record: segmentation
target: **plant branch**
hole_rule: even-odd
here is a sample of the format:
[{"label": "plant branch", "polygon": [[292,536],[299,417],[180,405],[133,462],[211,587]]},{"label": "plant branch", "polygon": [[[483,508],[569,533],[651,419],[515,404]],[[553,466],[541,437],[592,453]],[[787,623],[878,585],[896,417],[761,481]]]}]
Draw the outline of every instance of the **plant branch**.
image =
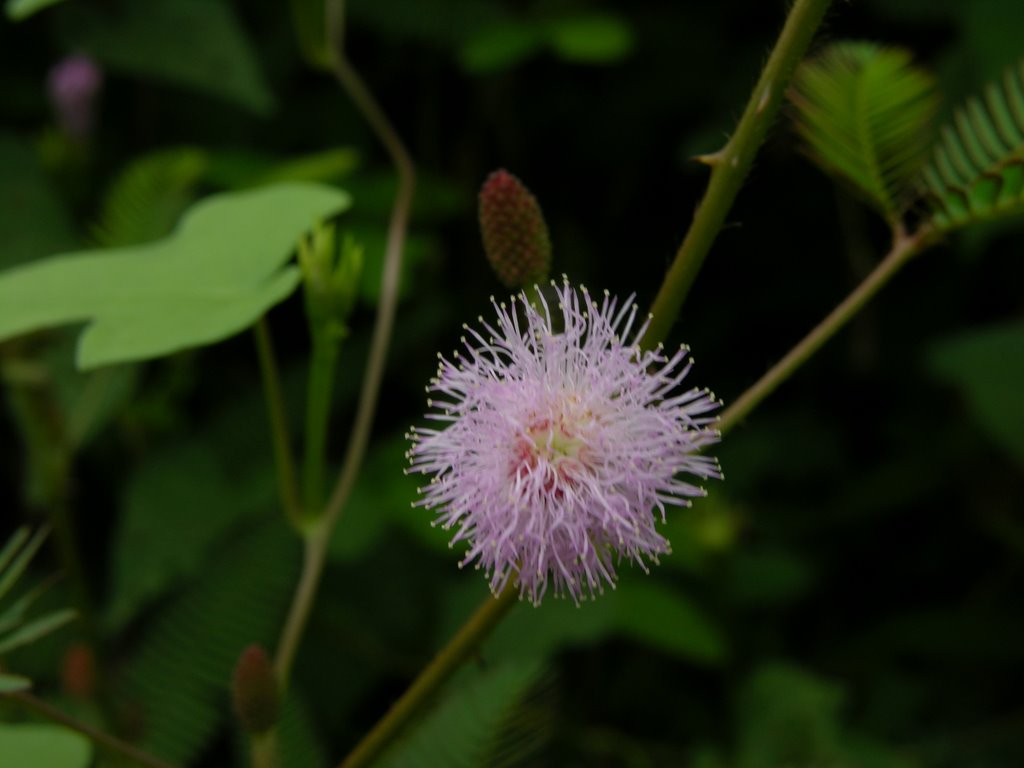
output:
[{"label": "plant branch", "polygon": [[923,229],[910,236],[897,232],[891,250],[866,278],[823,320],[778,362],[724,411],[718,423],[718,429],[723,433],[732,429],[842,328],[893,276],[908,261],[932,242],[930,229]]},{"label": "plant branch", "polygon": [[520,590],[510,582],[499,596],[487,598],[447,644],[421,672],[404,694],[395,702],[387,713],[357,745],[338,768],[361,768],[372,763],[422,706],[440,687],[475,651],[518,600]]},{"label": "plant branch", "polygon": [[166,762],[123,741],[93,728],[69,716],[40,699],[26,692],[7,693],[7,698],[19,704],[24,708],[46,719],[59,724],[84,735],[98,747],[108,752],[122,756],[140,765],[152,768],[174,768],[173,764]]},{"label": "plant branch", "polygon": [[331,72],[370,125],[388,153],[397,173],[398,185],[388,227],[380,295],[367,363],[354,422],[340,473],[323,514],[306,533],[304,567],[282,634],[274,662],[281,686],[286,688],[292,663],[307,622],[322,572],[331,535],[357,477],[368,444],[396,312],[402,256],[415,184],[415,169],[411,158],[396,131],[365,84],[343,55],[341,38],[344,4],[339,0],[328,0],[326,7],[327,33]]},{"label": "plant branch", "polygon": [[666,337],[749,171],[756,153],[780,107],[785,89],[796,67],[802,58],[829,5],[829,0],[795,0],[785,23],[734,133],[723,148],[712,154],[697,158],[712,168],[707,189],[652,306],[653,318],[643,344],[651,348]]},{"label": "plant branch", "polygon": [[312,355],[310,366],[305,433],[306,447],[303,470],[303,518],[308,520],[320,513],[324,498],[324,476],[326,460],[327,429],[331,412],[332,388],[339,350],[339,340],[320,319],[311,321]]},{"label": "plant branch", "polygon": [[283,508],[289,521],[298,528],[301,522],[301,509],[296,486],[296,475],[279,372],[267,320],[262,316],[257,322],[254,329],[264,387],[272,438],[279,492]]},{"label": "plant branch", "polygon": [[[797,0],[734,135],[723,150],[715,155],[704,158],[713,168],[708,190],[651,310],[654,317],[643,340],[644,345],[652,347],[664,339],[694,278],[748,171],[754,156],[780,104],[785,85],[804,52],[828,5],[828,0]],[[484,639],[515,602],[515,588],[511,584],[496,600],[488,598],[403,695],[362,741],[342,764],[341,768],[359,768],[374,759],[428,698]],[[332,503],[343,504],[352,480],[343,474]]]}]

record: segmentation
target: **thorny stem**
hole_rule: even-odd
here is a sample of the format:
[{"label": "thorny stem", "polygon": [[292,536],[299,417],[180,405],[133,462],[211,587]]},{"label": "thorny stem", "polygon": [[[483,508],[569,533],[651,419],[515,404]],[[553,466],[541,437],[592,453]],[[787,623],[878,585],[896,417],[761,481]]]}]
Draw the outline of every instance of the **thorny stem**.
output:
[{"label": "thorny stem", "polygon": [[17,692],[6,695],[6,698],[19,704],[24,708],[46,719],[59,724],[84,735],[98,747],[110,753],[119,755],[140,765],[152,768],[176,768],[171,764],[110,735],[97,730],[69,716],[27,692]]},{"label": "thorny stem", "polygon": [[412,684],[345,759],[338,768],[361,768],[370,764],[383,750],[420,708],[436,691],[473,653],[518,600],[519,588],[510,582],[499,595],[485,600],[446,645],[420,673]]},{"label": "thorny stem", "polygon": [[275,669],[282,687],[286,687],[297,648],[306,625],[323,569],[330,537],[357,477],[369,439],[396,311],[402,255],[415,184],[415,169],[411,158],[396,131],[363,81],[344,56],[341,39],[344,4],[341,0],[329,0],[326,4],[327,33],[331,72],[370,125],[388,152],[398,176],[398,187],[388,227],[380,296],[370,349],[354,423],[340,474],[323,514],[306,532],[303,570],[282,633],[275,660]]},{"label": "thorny stem", "polygon": [[849,321],[893,276],[902,266],[931,242],[931,230],[923,229],[912,235],[906,235],[897,231],[893,245],[889,252],[867,277],[824,319],[779,361],[725,410],[719,419],[718,428],[724,434],[741,421],[783,382],[787,379]]},{"label": "thorny stem", "polygon": [[265,317],[261,317],[257,322],[254,329],[270,424],[281,503],[290,522],[297,527],[301,524],[301,511],[296,484],[296,475],[279,372],[268,323]]},{"label": "thorny stem", "polygon": [[767,61],[734,133],[721,150],[697,159],[712,167],[708,187],[652,305],[653,320],[642,344],[650,348],[665,339],[749,171],[757,151],[780,107],[785,89],[794,70],[802,58],[829,5],[829,0],[795,0],[783,28]]}]

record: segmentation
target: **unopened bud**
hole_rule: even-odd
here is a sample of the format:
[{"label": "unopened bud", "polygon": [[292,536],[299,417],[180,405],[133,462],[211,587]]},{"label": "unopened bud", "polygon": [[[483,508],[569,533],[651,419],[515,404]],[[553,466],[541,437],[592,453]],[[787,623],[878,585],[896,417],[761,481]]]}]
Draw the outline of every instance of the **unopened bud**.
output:
[{"label": "unopened bud", "polygon": [[271,662],[265,650],[259,646],[254,644],[247,647],[242,653],[235,668],[232,684],[233,701],[236,715],[245,730],[253,734],[262,734],[274,726],[278,720],[280,709],[280,698],[278,686]]},{"label": "unopened bud", "polygon": [[485,253],[492,267],[503,284],[511,288],[527,287],[547,279],[551,264],[551,244],[548,229],[538,202],[518,178],[501,168],[492,173],[486,180],[479,194],[479,217]]},{"label": "unopened bud", "polygon": [[310,235],[299,242],[298,261],[304,280],[307,306],[311,321],[316,325],[331,328],[342,337],[346,334],[347,320],[355,305],[364,262],[363,249],[347,233],[338,248],[335,225],[331,223],[318,223]]}]

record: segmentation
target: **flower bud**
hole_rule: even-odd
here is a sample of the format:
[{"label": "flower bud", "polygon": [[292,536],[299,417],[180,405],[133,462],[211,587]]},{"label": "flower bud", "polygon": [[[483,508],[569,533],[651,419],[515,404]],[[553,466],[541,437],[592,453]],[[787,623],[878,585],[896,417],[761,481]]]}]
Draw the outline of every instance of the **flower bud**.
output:
[{"label": "flower bud", "polygon": [[254,644],[247,647],[242,653],[235,667],[232,684],[233,703],[237,718],[245,730],[253,734],[263,734],[276,724],[280,711],[280,696],[277,681],[269,658],[265,650],[259,646]]},{"label": "flower bud", "polygon": [[548,278],[551,262],[551,244],[548,229],[538,202],[518,178],[500,168],[487,178],[479,194],[479,217],[485,254],[501,282],[511,288],[529,287]]},{"label": "flower bud", "polygon": [[364,260],[363,250],[349,234],[344,237],[340,249],[337,244],[336,228],[333,224],[318,223],[308,237],[299,242],[298,259],[305,285],[306,301],[311,323],[331,328],[342,337],[346,334],[347,320],[355,306]]}]

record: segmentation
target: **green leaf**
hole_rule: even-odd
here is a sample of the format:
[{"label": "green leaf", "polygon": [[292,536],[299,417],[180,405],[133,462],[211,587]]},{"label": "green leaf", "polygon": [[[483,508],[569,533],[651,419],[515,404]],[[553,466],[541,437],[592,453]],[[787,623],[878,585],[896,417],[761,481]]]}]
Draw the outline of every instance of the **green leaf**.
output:
[{"label": "green leaf", "polygon": [[545,42],[543,30],[533,24],[509,19],[488,26],[471,36],[460,49],[459,54],[460,65],[468,72],[474,75],[490,74],[509,69],[530,58],[542,48]]},{"label": "green leaf", "polygon": [[985,89],[983,98],[971,98],[956,112],[952,123],[943,127],[931,161],[922,173],[922,182],[932,206],[932,221],[941,230],[951,230],[978,221],[1024,213],[1024,59],[1018,65],[1007,70],[1001,82],[991,84]]},{"label": "green leaf", "polygon": [[[565,648],[591,645],[613,636],[625,637],[639,644],[688,661],[706,665],[719,664],[726,658],[728,650],[723,634],[709,617],[687,597],[638,573],[625,573],[617,588],[577,606],[568,599],[548,599],[539,607],[526,605],[510,614],[496,629],[486,648],[498,658],[524,659],[547,657]],[[453,593],[443,628],[449,636],[486,594],[486,587],[478,584]]]},{"label": "green leaf", "polygon": [[475,672],[457,678],[433,711],[429,712],[417,725],[396,741],[375,765],[381,768],[424,768],[442,765],[454,768],[482,765],[488,754],[490,743],[499,738],[503,722],[515,714],[517,706],[537,683],[543,671],[538,661],[505,662],[481,672]]},{"label": "green leaf", "polygon": [[111,594],[105,619],[109,629],[120,629],[145,606],[196,575],[203,566],[216,559],[216,553],[243,519],[268,510],[276,498],[273,472],[246,477],[232,477],[225,471],[215,451],[197,443],[189,443],[154,456],[131,478],[126,489],[123,508],[113,539],[111,557]]},{"label": "green leaf", "polygon": [[284,267],[299,237],[318,219],[332,216],[349,207],[349,195],[331,188],[306,184],[288,184],[211,197],[192,206],[173,235],[156,243],[62,255],[0,273],[0,340],[47,327],[89,321],[79,340],[77,359],[80,368],[150,358],[222,340],[244,329],[294,290],[300,279],[297,267]]},{"label": "green leaf", "polygon": [[144,4],[132,0],[103,4],[75,4],[65,9],[60,18],[63,41],[68,48],[88,53],[112,71],[161,80],[221,98],[262,115],[270,112],[273,105],[272,95],[259,69],[255,53],[229,4],[220,0],[148,0]]},{"label": "green leaf", "polygon": [[21,768],[88,768],[92,760],[92,746],[84,736],[63,727],[40,724],[13,724],[0,723],[0,753],[3,757],[4,764]]},{"label": "green leaf", "polygon": [[98,245],[107,247],[139,244],[161,237],[168,233],[192,199],[207,166],[206,154],[202,150],[186,147],[159,150],[136,159],[118,175],[106,195],[98,222],[93,228],[93,236]]},{"label": "green leaf", "polygon": [[737,768],[777,768],[781,766],[840,765],[840,724],[838,718],[843,694],[838,687],[791,666],[783,664],[769,664],[759,669],[741,691],[739,716],[740,730],[738,754],[735,763]]},{"label": "green leaf", "polygon": [[5,11],[9,19],[16,22],[21,21],[33,15],[46,8],[61,2],[64,0],[7,0]]},{"label": "green leaf", "polygon": [[74,620],[77,616],[76,611],[69,609],[64,609],[45,615],[27,623],[0,640],[0,654],[4,654],[23,646],[30,644],[53,632]]},{"label": "green leaf", "polygon": [[855,191],[891,222],[897,220],[911,199],[914,191],[911,181],[925,164],[937,101],[932,77],[913,65],[909,53],[901,49],[885,48],[869,42],[845,42],[832,45],[797,69],[789,97],[795,108],[795,125],[812,160],[827,172],[850,184]]},{"label": "green leaf", "polygon": [[26,690],[30,688],[32,684],[30,679],[22,676],[9,674],[0,674],[0,695],[18,692]]},{"label": "green leaf", "polygon": [[27,528],[22,528],[15,532],[9,540],[0,554],[0,598],[4,597],[18,581],[47,536],[46,529],[40,530],[29,540]]},{"label": "green leaf", "polygon": [[569,17],[550,23],[546,29],[547,41],[555,53],[564,60],[572,63],[599,64],[613,63],[626,57],[633,48],[633,33],[623,18],[603,13],[591,13]]},{"label": "green leaf", "polygon": [[677,590],[673,590],[650,579],[631,578],[622,582],[617,589],[617,614],[615,622],[616,633],[667,653],[691,661],[712,664],[721,663],[726,657],[726,643],[722,634],[698,606]]},{"label": "green leaf", "polygon": [[935,375],[958,388],[964,396],[971,411],[981,427],[999,444],[1020,462],[1024,463],[1024,323],[1014,322],[970,331],[940,341],[928,351],[928,365]]},{"label": "green leaf", "polygon": [[217,562],[181,594],[169,603],[145,633],[138,648],[125,663],[123,686],[118,695],[137,704],[147,728],[141,738],[144,748],[172,762],[190,766],[227,717],[227,685],[238,656],[247,645],[254,642],[269,646],[275,641],[298,573],[300,551],[297,541],[279,520],[234,538],[232,542],[222,548]]}]

